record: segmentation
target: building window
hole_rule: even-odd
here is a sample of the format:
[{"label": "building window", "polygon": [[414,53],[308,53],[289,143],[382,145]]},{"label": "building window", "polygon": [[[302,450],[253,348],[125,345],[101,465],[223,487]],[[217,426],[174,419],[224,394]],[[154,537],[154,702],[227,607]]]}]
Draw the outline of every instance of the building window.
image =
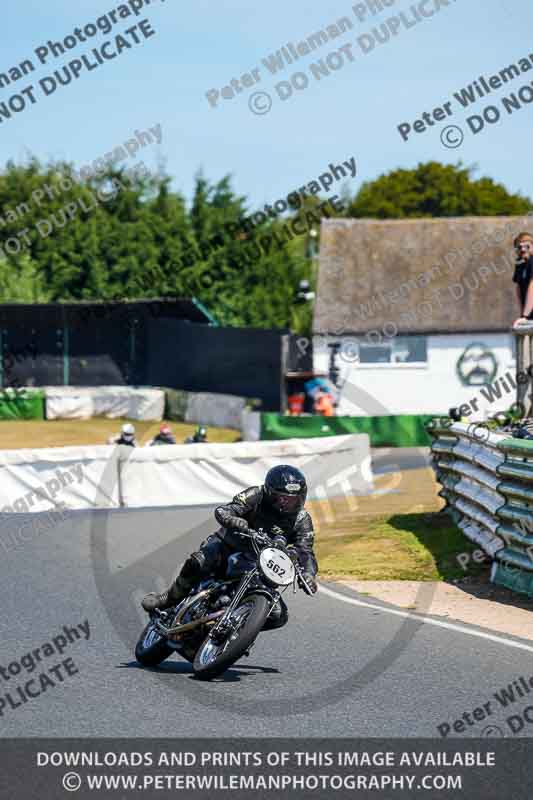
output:
[{"label": "building window", "polygon": [[359,353],[359,364],[396,364],[413,363],[422,364],[427,363],[427,337],[393,337],[376,345],[360,339],[358,343]]}]

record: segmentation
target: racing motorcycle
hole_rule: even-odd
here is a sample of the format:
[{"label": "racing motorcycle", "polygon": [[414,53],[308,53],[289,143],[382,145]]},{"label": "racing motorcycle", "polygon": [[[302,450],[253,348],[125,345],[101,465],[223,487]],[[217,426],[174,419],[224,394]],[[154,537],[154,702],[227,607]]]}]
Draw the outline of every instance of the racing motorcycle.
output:
[{"label": "racing motorcycle", "polygon": [[273,541],[261,530],[239,534],[251,539],[252,553],[236,552],[229,557],[224,579],[209,578],[200,582],[185,599],[170,609],[154,611],[137,644],[134,655],[142,666],[154,667],[176,652],[193,664],[193,671],[198,678],[208,680],[221,674],[249,651],[284,592],[292,585],[295,593],[298,585],[307,595],[313,595],[299,565],[295,549],[288,546],[282,536]]}]

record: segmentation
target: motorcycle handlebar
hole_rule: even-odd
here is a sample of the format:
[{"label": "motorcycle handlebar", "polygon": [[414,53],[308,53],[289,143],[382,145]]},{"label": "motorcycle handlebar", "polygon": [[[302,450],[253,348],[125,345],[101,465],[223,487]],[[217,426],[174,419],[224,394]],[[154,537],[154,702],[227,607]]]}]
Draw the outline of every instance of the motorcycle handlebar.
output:
[{"label": "motorcycle handlebar", "polygon": [[267,534],[256,531],[250,528],[246,532],[242,531],[236,531],[241,535],[245,537],[259,540],[263,540],[268,541],[270,540]]},{"label": "motorcycle handlebar", "polygon": [[286,537],[282,534],[275,535],[272,539],[267,534],[258,532],[249,528],[249,532],[245,534],[241,534],[255,539],[259,542],[264,542],[265,544],[277,547],[285,552],[290,556],[295,552],[295,548],[287,543]]}]

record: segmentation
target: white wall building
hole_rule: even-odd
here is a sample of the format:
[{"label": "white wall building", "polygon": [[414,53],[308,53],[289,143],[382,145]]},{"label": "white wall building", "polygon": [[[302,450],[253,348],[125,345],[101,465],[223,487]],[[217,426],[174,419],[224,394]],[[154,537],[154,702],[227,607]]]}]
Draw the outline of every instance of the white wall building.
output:
[{"label": "white wall building", "polygon": [[473,420],[483,418],[510,407],[516,400],[514,337],[509,329],[519,312],[512,277],[514,266],[513,239],[520,231],[528,229],[528,218],[460,218],[389,221],[361,220],[330,220],[322,222],[322,236],[314,322],[314,368],[318,372],[328,373],[332,344],[339,343],[340,395],[338,414],[439,414],[468,403],[462,414]]},{"label": "white wall building", "polygon": [[[405,360],[404,338],[397,337],[386,343],[391,352],[389,361],[385,361],[382,349],[380,362],[371,361],[376,355],[365,352],[364,337],[359,348],[354,338],[314,336],[314,366],[316,371],[327,373],[330,355],[328,344],[341,340],[342,346],[337,362],[340,369],[341,390],[338,415],[389,414],[446,414],[450,407],[470,404],[470,419],[483,419],[509,407],[515,400],[515,362],[512,337],[509,333],[474,335],[465,334],[431,335],[416,337],[420,360],[412,361]],[[474,375],[475,383],[466,383],[459,376],[457,366],[466,352],[468,360],[463,362],[471,371],[476,369],[477,353],[488,353],[494,358],[497,369],[496,377],[490,382],[491,389],[477,382],[485,376]],[[356,353],[362,360],[353,362]]]}]

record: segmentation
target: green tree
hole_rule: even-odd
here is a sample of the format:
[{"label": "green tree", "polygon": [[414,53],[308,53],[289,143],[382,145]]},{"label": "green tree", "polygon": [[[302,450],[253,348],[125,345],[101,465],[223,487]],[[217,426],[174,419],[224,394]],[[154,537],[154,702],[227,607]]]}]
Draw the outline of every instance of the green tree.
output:
[{"label": "green tree", "polygon": [[503,186],[486,177],[474,180],[473,175],[476,170],[472,167],[445,165],[435,162],[427,162],[412,170],[398,169],[362,185],[350,204],[346,216],[361,218],[395,219],[419,217],[498,216],[512,216],[526,213],[533,208],[531,200],[518,194],[511,194]]},{"label": "green tree", "polygon": [[[314,281],[312,260],[308,256],[308,233],[311,226],[319,233],[321,213],[317,211],[320,198],[307,197],[303,208],[254,227],[246,221],[255,211],[247,199],[234,193],[229,176],[213,184],[198,173],[192,203],[189,209],[182,194],[171,189],[169,176],[111,169],[86,181],[79,181],[69,163],[42,164],[34,158],[22,166],[9,161],[0,175],[0,296],[4,302],[61,302],[83,300],[135,299],[157,297],[197,297],[223,325],[292,328],[302,333],[310,327],[311,307],[294,305],[300,280]],[[287,226],[298,214],[300,232],[296,235]]]},{"label": "green tree", "polygon": [[233,193],[228,176],[212,186],[200,173],[197,177],[191,210],[191,221],[195,242],[180,273],[188,290],[202,302],[222,324],[236,326],[273,327],[289,328],[295,319],[293,312],[295,291],[301,278],[310,278],[310,263],[304,256],[305,237],[291,239],[284,227],[287,220],[271,220],[255,227],[244,222],[254,211],[246,208],[246,199]]},{"label": "green tree", "polygon": [[42,273],[36,263],[28,255],[24,254],[12,260],[4,258],[0,259],[0,303],[44,303],[51,301],[51,291],[46,287]]}]

